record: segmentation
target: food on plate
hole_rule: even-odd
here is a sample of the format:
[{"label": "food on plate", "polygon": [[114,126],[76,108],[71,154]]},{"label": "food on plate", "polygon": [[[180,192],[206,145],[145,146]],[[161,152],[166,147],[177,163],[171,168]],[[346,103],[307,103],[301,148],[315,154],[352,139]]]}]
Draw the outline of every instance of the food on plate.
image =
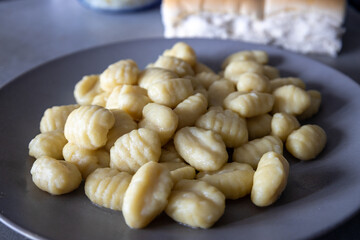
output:
[{"label": "food on plate", "polygon": [[300,120],[310,118],[318,112],[321,104],[321,93],[316,90],[306,90],[304,81],[296,77],[281,77],[278,68],[268,65],[270,56],[262,50],[244,50],[232,54],[223,61],[222,70],[217,73],[203,63],[199,62],[194,50],[184,42],[179,42],[168,49],[153,63],[141,70],[135,61],[130,59],[121,60],[109,66],[102,73],[84,76],[75,86],[74,95],[78,105],[55,106],[46,110],[41,120],[40,127],[41,132],[29,143],[29,155],[36,158],[31,171],[34,184],[42,190],[55,195],[68,193],[78,188],[83,179],[85,183],[85,195],[96,205],[122,212],[127,225],[132,228],[144,228],[163,211],[175,221],[194,228],[210,228],[224,215],[225,199],[238,199],[249,195],[256,206],[264,207],[273,204],[280,196],[286,186],[290,165],[282,155],[284,142],[288,152],[300,160],[313,159],[322,151],[326,143],[326,132],[317,125],[301,125]]},{"label": "food on plate", "polygon": [[[174,38],[178,37],[183,38],[211,38],[230,39],[279,46],[286,49],[303,53],[309,53],[324,54],[334,56],[340,51],[342,44],[341,37],[344,32],[342,25],[344,21],[346,4],[346,0],[319,0],[313,1],[293,0],[289,1],[279,0],[233,0],[223,1],[205,0],[201,1],[197,0],[163,0],[161,8],[162,20],[164,27],[164,36],[167,38]],[[238,56],[241,60],[254,60],[258,56],[250,50]],[[258,59],[261,63],[266,61],[263,54],[259,54]]]}]

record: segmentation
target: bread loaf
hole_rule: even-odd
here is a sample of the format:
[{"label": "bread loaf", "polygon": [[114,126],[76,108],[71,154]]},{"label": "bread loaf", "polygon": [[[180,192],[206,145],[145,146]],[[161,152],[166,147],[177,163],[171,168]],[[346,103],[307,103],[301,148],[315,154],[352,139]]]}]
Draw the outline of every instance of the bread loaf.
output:
[{"label": "bread loaf", "polygon": [[276,45],[287,49],[307,54],[308,53],[325,54],[333,56],[337,55],[341,48],[341,36],[345,30],[342,28],[345,12],[346,0],[163,0],[161,9],[163,22],[165,29],[164,35],[168,38],[180,37],[184,38],[188,37],[234,39],[251,42]]}]

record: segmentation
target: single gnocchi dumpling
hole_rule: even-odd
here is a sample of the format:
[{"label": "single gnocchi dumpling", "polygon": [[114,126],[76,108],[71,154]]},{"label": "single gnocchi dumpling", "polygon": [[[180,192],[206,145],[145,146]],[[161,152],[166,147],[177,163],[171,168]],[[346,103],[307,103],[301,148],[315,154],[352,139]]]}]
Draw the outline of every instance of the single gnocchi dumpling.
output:
[{"label": "single gnocchi dumpling", "polygon": [[251,72],[255,73],[262,74],[264,73],[263,66],[255,61],[236,61],[229,63],[226,67],[224,72],[224,76],[225,78],[230,80],[236,84],[237,84],[238,81],[240,76],[244,73]]},{"label": "single gnocchi dumpling", "polygon": [[241,163],[246,163],[250,165],[255,169],[257,168],[259,160],[265,152],[273,151],[283,155],[283,143],[278,137],[274,136],[265,136],[265,137],[253,140],[247,143],[242,145],[234,150],[233,157],[233,161]]},{"label": "single gnocchi dumpling", "polygon": [[148,95],[151,100],[156,103],[161,104],[173,108],[178,104],[189,96],[193,93],[193,89],[192,85],[191,80],[184,78],[178,78],[174,79],[170,79],[166,81],[157,82],[149,86],[148,91]]},{"label": "single gnocchi dumpling", "polygon": [[65,105],[61,106],[55,106],[47,109],[44,113],[43,117],[41,118],[40,125],[40,131],[41,133],[53,131],[57,130],[64,131],[64,127],[67,119],[70,113],[74,110],[80,106],[78,105]]},{"label": "single gnocchi dumpling", "polygon": [[159,56],[157,60],[154,64],[153,67],[162,68],[170,70],[176,73],[179,77],[183,77],[188,75],[190,76],[194,75],[194,72],[190,64],[183,60],[179,58],[170,56]]},{"label": "single gnocchi dumpling", "polygon": [[220,76],[214,73],[208,72],[204,72],[197,74],[195,77],[204,88],[207,89],[211,86],[210,85],[217,81],[218,81],[222,78]]},{"label": "single gnocchi dumpling", "polygon": [[263,73],[268,79],[272,80],[280,77],[280,74],[278,69],[272,66],[268,65],[264,65],[263,68]]},{"label": "single gnocchi dumpling", "polygon": [[268,114],[263,114],[258,116],[246,119],[246,123],[249,135],[249,140],[253,140],[254,139],[263,137],[270,134],[271,132],[271,128],[272,116]]},{"label": "single gnocchi dumpling", "polygon": [[273,93],[274,99],[273,113],[279,112],[283,112],[294,115],[297,115],[301,114],[309,107],[311,103],[311,99],[308,93],[304,90],[300,88],[293,85],[286,85],[276,89]]},{"label": "single gnocchi dumpling", "polygon": [[109,131],[107,136],[108,140],[105,146],[105,149],[109,151],[114,144],[117,139],[123,135],[137,128],[137,124],[132,118],[129,114],[122,110],[118,109],[110,109],[110,110],[113,114],[115,121],[114,125]]},{"label": "single gnocchi dumpling", "polygon": [[270,112],[273,107],[274,103],[274,99],[273,95],[267,93],[253,92],[249,93],[239,92],[233,92],[227,96],[224,100],[223,105],[224,107],[233,111],[237,113],[241,116],[247,118],[253,117]]},{"label": "single gnocchi dumpling", "polygon": [[208,89],[208,98],[209,106],[223,106],[223,102],[226,97],[231,93],[235,91],[235,87],[233,83],[231,81],[223,79],[224,80],[219,80],[212,83]]},{"label": "single gnocchi dumpling", "polygon": [[129,133],[125,134],[118,138],[114,145],[110,150],[110,167],[115,168],[121,171],[125,171],[130,173],[134,173],[143,165],[149,162],[158,162],[160,157],[161,151],[161,147],[160,138],[156,132],[152,130],[144,128],[140,128],[132,131]]},{"label": "single gnocchi dumpling", "polygon": [[278,88],[287,85],[293,85],[298,87],[302,89],[305,89],[305,83],[299,78],[292,77],[289,77],[285,78],[277,78],[270,81],[271,92],[272,92]]},{"label": "single gnocchi dumpling", "polygon": [[66,122],[64,131],[66,139],[70,142],[77,144],[81,147],[94,150],[102,147],[106,145],[108,131],[113,127],[115,120],[113,114],[109,110],[99,106],[92,105],[86,106],[82,106],[71,112]]},{"label": "single gnocchi dumpling", "polygon": [[178,78],[178,75],[174,72],[166,69],[160,68],[147,68],[140,73],[138,81],[139,86],[143,88],[148,89],[149,86],[155,83],[160,81],[164,81],[175,78]]},{"label": "single gnocchi dumpling", "polygon": [[280,154],[272,151],[264,154],[261,158],[259,162],[257,170],[255,172],[253,180],[253,185],[251,193],[251,199],[253,203],[257,206],[262,207],[268,206],[275,202],[279,197],[285,188],[287,183],[287,180],[289,172],[289,162]]},{"label": "single gnocchi dumpling", "polygon": [[321,94],[319,91],[315,90],[311,90],[307,91],[311,99],[311,103],[309,107],[301,114],[296,117],[301,120],[305,120],[312,117],[313,116],[318,112],[321,104]]},{"label": "single gnocchi dumpling", "polygon": [[284,143],[290,133],[300,127],[300,123],[298,121],[295,116],[285,113],[278,113],[274,114],[272,119],[271,122],[271,134],[276,136],[280,138]]},{"label": "single gnocchi dumpling", "polygon": [[261,92],[270,92],[270,83],[269,79],[265,76],[260,74],[251,72],[247,72],[240,75],[237,82],[236,86],[238,91],[243,92],[250,92],[254,91]]},{"label": "single gnocchi dumpling", "polygon": [[225,197],[222,192],[210,184],[204,181],[183,179],[177,183],[172,191],[168,201],[168,204],[165,210],[166,214],[179,223],[187,225],[196,228],[209,228],[217,222],[223,214],[225,209]]},{"label": "single gnocchi dumpling", "polygon": [[206,112],[208,104],[207,98],[201,93],[197,93],[195,94],[190,96],[177,105],[174,111],[177,114],[178,118],[178,129],[180,129],[186,126],[190,126],[194,125],[196,121],[200,116]]},{"label": "single gnocchi dumpling", "polygon": [[178,130],[174,137],[174,142],[176,149],[183,159],[196,169],[202,171],[209,171],[216,170],[220,168],[224,165],[228,158],[226,147],[220,135],[210,130],[205,130],[200,128],[194,127],[185,127],[179,130]]},{"label": "single gnocchi dumpling", "polygon": [[65,145],[67,141],[62,131],[57,130],[57,131],[46,132],[38,134],[35,138],[31,140],[28,147],[29,149],[29,155],[35,158],[39,158],[45,156],[51,157],[57,159],[63,159],[63,157],[62,150]]},{"label": "single gnocchi dumpling", "polygon": [[197,175],[197,179],[207,182],[217,188],[225,195],[226,199],[237,199],[245,196],[251,192],[253,180],[254,170],[250,165],[242,163],[233,162],[231,163],[226,163],[223,167],[216,171],[206,172],[199,172]]},{"label": "single gnocchi dumpling", "polygon": [[82,148],[75,144],[71,143],[67,143],[63,149],[63,154],[65,161],[75,164],[81,173],[83,179],[86,179],[88,175],[98,168],[109,167],[110,160],[110,156],[108,152],[103,149],[91,150],[84,148]]},{"label": "single gnocchi dumpling", "polygon": [[222,69],[225,69],[228,64],[235,61],[255,61],[261,64],[265,64],[268,63],[269,59],[268,55],[265,51],[257,50],[253,50],[249,51],[242,51],[234,53],[227,57],[224,61],[222,65]]},{"label": "single gnocchi dumpling", "polygon": [[166,56],[175,57],[183,60],[192,66],[194,66],[196,63],[196,54],[193,48],[187,44],[183,42],[179,42],[175,44],[174,44],[172,48],[164,51],[163,55]]},{"label": "single gnocchi dumpling", "polygon": [[120,109],[126,112],[135,120],[141,119],[142,115],[142,110],[144,106],[150,102],[146,89],[144,89],[138,86],[130,85],[122,85],[114,88],[107,101],[106,108],[111,109]]},{"label": "single gnocchi dumpling", "polygon": [[119,172],[118,170],[110,168],[98,168],[87,177],[85,183],[85,188],[84,186],[86,196],[94,203],[100,206],[120,211],[122,210],[123,201],[125,193],[133,176],[126,172]]},{"label": "single gnocchi dumpling", "polygon": [[138,73],[139,71],[138,67],[135,61],[134,61],[130,59],[125,59],[127,60],[121,60],[108,66],[108,67],[100,76],[100,87],[105,91],[111,92],[115,87],[121,85],[125,84],[132,85],[137,84]]},{"label": "single gnocchi dumpling", "polygon": [[106,107],[107,101],[111,93],[112,92],[103,92],[99,94],[94,97],[91,103],[91,105],[97,105],[102,107]]},{"label": "single gnocchi dumpling", "polygon": [[207,113],[203,115],[197,120],[195,125],[200,128],[211,130],[220,135],[225,143],[226,147],[237,147],[247,142],[248,140],[248,132],[245,119],[239,116],[235,113],[230,110],[223,110],[219,107],[210,109]]},{"label": "single gnocchi dumpling", "polygon": [[154,131],[159,134],[161,145],[165,145],[172,137],[176,130],[178,125],[178,117],[176,113],[170,108],[159,104],[153,103],[149,103],[144,107],[143,112],[143,119],[139,123],[139,128],[146,128],[150,129]]},{"label": "single gnocchi dumpling", "polygon": [[295,157],[301,160],[310,160],[315,158],[324,148],[326,144],[327,138],[326,133],[320,126],[316,125],[312,125],[308,124],[310,125],[305,125],[294,131],[289,135],[286,141],[286,149]]},{"label": "single gnocchi dumpling", "polygon": [[77,103],[81,105],[90,105],[95,97],[103,91],[100,87],[99,75],[87,75],[89,76],[84,76],[75,86],[74,92],[74,96]]},{"label": "single gnocchi dumpling", "polygon": [[173,185],[169,170],[164,166],[155,162],[149,162],[141,167],[134,175],[125,193],[122,210],[126,223],[130,228],[144,228],[157,216],[163,211],[168,203],[168,198],[171,192]]},{"label": "single gnocchi dumpling", "polygon": [[33,164],[31,171],[32,179],[35,185],[42,190],[47,192],[53,195],[59,195],[63,194],[68,193],[78,188],[82,180],[81,173],[74,164],[61,160],[57,160],[53,158],[49,157],[39,157]]}]

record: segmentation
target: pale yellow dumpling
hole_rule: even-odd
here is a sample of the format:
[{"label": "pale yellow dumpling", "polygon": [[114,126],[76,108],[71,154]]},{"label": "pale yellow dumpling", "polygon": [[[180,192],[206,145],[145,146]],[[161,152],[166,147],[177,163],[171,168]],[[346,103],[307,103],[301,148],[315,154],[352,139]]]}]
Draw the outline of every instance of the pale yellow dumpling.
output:
[{"label": "pale yellow dumpling", "polygon": [[194,228],[209,228],[217,222],[223,214],[225,209],[225,197],[222,192],[210,184],[203,181],[182,179],[174,187],[169,198],[167,206],[165,210],[166,214],[176,221]]},{"label": "pale yellow dumpling", "polygon": [[102,92],[104,91],[100,88],[100,86],[99,75],[87,75],[89,76],[84,76],[75,86],[74,92],[74,96],[77,103],[83,105],[87,105],[91,104],[95,96],[96,96]]},{"label": "pale yellow dumpling", "polygon": [[254,204],[260,207],[268,206],[275,202],[279,197],[285,188],[287,183],[287,180],[289,172],[289,164],[287,160],[280,154],[275,152],[266,152],[261,158],[259,162],[257,170],[255,172],[253,180],[253,185],[251,193],[251,199]]},{"label": "pale yellow dumpling", "polygon": [[174,139],[174,142],[176,149],[183,159],[196,169],[203,171],[209,171],[216,170],[220,168],[224,165],[228,158],[226,147],[220,135],[210,130],[205,130],[200,128],[194,127],[185,127],[176,132]]},{"label": "pale yellow dumpling", "polygon": [[217,81],[218,81],[222,78],[220,76],[214,73],[208,72],[200,72],[202,73],[198,73],[195,77],[204,88],[207,89],[211,86],[210,85]]},{"label": "pale yellow dumpling", "polygon": [[278,69],[272,66],[268,65],[264,65],[263,68],[263,73],[268,79],[272,80],[280,77],[280,74]]},{"label": "pale yellow dumpling", "polygon": [[91,105],[97,105],[102,107],[106,107],[107,101],[111,93],[112,92],[103,92],[95,96],[91,103]]},{"label": "pale yellow dumpling", "polygon": [[153,84],[159,81],[164,81],[175,78],[178,78],[178,75],[174,72],[166,69],[160,68],[147,68],[140,73],[138,81],[139,86],[146,89],[152,84]]},{"label": "pale yellow dumpling", "polygon": [[113,127],[115,120],[113,114],[109,110],[99,106],[92,105],[88,106],[82,106],[71,112],[66,122],[64,131],[66,139],[70,142],[77,144],[81,147],[94,150],[102,147],[106,145],[108,131]]},{"label": "pale yellow dumpling", "polygon": [[74,110],[80,106],[78,105],[64,105],[62,106],[54,106],[50,108],[49,108],[45,111],[40,123],[40,130],[42,133],[57,130],[64,131],[64,127],[69,114]]},{"label": "pale yellow dumpling", "polygon": [[59,195],[63,194],[68,193],[76,189],[80,184],[82,180],[81,173],[74,164],[61,160],[57,160],[53,158],[49,157],[39,157],[34,163],[31,169],[32,180],[36,186],[42,190],[54,195]]},{"label": "pale yellow dumpling", "polygon": [[157,82],[149,86],[148,91],[148,95],[151,100],[156,103],[161,104],[173,108],[178,104],[189,96],[193,93],[193,89],[192,85],[191,80],[184,78],[178,78],[174,79],[170,79],[166,81]]},{"label": "pale yellow dumpling", "polygon": [[270,83],[269,79],[265,76],[260,74],[251,72],[247,72],[240,75],[237,82],[236,86],[238,91],[249,92],[255,91],[260,92],[270,92]]},{"label": "pale yellow dumpling", "polygon": [[194,66],[196,63],[196,54],[193,48],[187,44],[183,42],[179,42],[175,44],[174,45],[171,49],[169,49],[164,51],[163,55],[165,56],[169,56],[179,58],[183,60],[192,66]]},{"label": "pale yellow dumpling", "polygon": [[141,119],[142,115],[142,110],[144,106],[150,102],[146,89],[144,89],[138,86],[130,85],[122,85],[114,88],[107,101],[106,108],[111,109],[120,109],[126,112],[135,120]]},{"label": "pale yellow dumpling", "polygon": [[157,60],[154,64],[153,67],[162,68],[170,70],[176,73],[179,77],[183,77],[189,75],[191,76],[195,74],[190,64],[183,60],[182,59],[170,56],[159,56]]},{"label": "pale yellow dumpling", "polygon": [[263,71],[263,66],[255,61],[236,61],[229,63],[226,67],[224,73],[224,77],[230,80],[236,84],[237,84],[238,81],[240,76],[244,73],[251,72],[261,74],[263,74],[264,70]]},{"label": "pale yellow dumpling", "polygon": [[134,175],[125,193],[122,210],[127,225],[132,228],[144,228],[157,216],[164,210],[168,203],[168,198],[171,192],[173,185],[169,170],[160,164],[155,162],[149,162],[141,167]]},{"label": "pale yellow dumpling", "polygon": [[233,157],[232,156],[233,161],[241,163],[246,163],[250,165],[255,169],[256,169],[259,161],[263,154],[267,152],[272,151],[276,152],[283,155],[283,143],[278,137],[274,136],[265,136],[265,137],[253,140],[247,143],[242,145],[234,150]]},{"label": "pale yellow dumpling", "polygon": [[116,141],[114,145],[110,150],[110,166],[117,169],[121,171],[125,171],[130,173],[134,173],[143,165],[149,162],[158,162],[160,157],[161,151],[161,147],[160,138],[156,132],[152,130],[144,128],[139,128],[141,129],[134,130],[129,133],[123,135]]},{"label": "pale yellow dumpling", "polygon": [[159,164],[161,164],[167,168],[170,172],[170,174],[174,184],[183,179],[194,179],[196,174],[196,172],[195,168],[192,167],[184,162],[162,162]]},{"label": "pale yellow dumpling", "polygon": [[123,135],[137,128],[137,124],[132,118],[129,114],[122,110],[118,109],[110,109],[110,110],[113,114],[115,121],[114,125],[109,131],[107,136],[108,140],[105,146],[105,149],[109,151],[110,149],[114,144],[117,139]]},{"label": "pale yellow dumpling", "polygon": [[190,126],[194,125],[196,121],[200,116],[206,112],[208,104],[207,98],[201,93],[197,93],[195,94],[190,96],[177,105],[174,111],[177,114],[178,118],[178,129],[179,129],[186,126]]},{"label": "pale yellow dumpling", "polygon": [[311,103],[311,99],[309,94],[304,90],[294,85],[286,85],[276,89],[273,93],[274,99],[273,113],[279,112],[283,112],[294,115],[298,115],[303,113],[310,105]]},{"label": "pale yellow dumpling", "polygon": [[324,148],[326,144],[327,138],[326,133],[320,126],[316,125],[312,125],[308,124],[310,125],[305,125],[294,131],[289,135],[286,141],[286,149],[295,157],[301,160],[310,160],[315,158]]},{"label": "pale yellow dumpling", "polygon": [[224,100],[223,105],[224,107],[233,111],[237,113],[241,116],[247,118],[253,117],[270,112],[273,107],[274,103],[274,99],[273,95],[267,93],[253,92],[249,93],[239,92],[233,92],[227,96]]},{"label": "pale yellow dumpling", "polygon": [[176,130],[178,125],[178,117],[176,113],[170,108],[159,104],[153,103],[149,103],[144,107],[143,112],[143,119],[139,123],[139,128],[146,128],[150,129],[154,131],[159,134],[161,145],[165,145],[172,137]]},{"label": "pale yellow dumpling", "polygon": [[63,159],[62,150],[65,145],[67,141],[62,131],[56,130],[58,131],[53,131],[41,133],[37,135],[34,139],[31,140],[28,147],[29,149],[29,155],[33,157],[37,158],[45,156],[50,157],[57,159]]},{"label": "pale yellow dumpling", "polygon": [[133,176],[126,172],[119,172],[118,170],[110,168],[98,168],[87,177],[85,183],[85,188],[84,186],[86,196],[94,203],[100,206],[120,211],[122,210],[122,206],[125,193]]},{"label": "pale yellow dumpling", "polygon": [[230,110],[223,110],[218,107],[217,108],[213,108],[209,110],[206,114],[202,115],[196,122],[196,126],[204,129],[211,130],[220,135],[225,143],[226,147],[237,147],[244,143],[248,142],[248,132],[245,119]]},{"label": "pale yellow dumpling", "polygon": [[254,139],[263,137],[270,134],[271,132],[271,128],[272,116],[268,114],[263,114],[255,117],[249,118],[246,119],[246,122],[249,135],[249,140],[253,140]]},{"label": "pale yellow dumpling", "polygon": [[301,115],[297,116],[298,119],[303,120],[310,118],[318,112],[320,107],[322,98],[321,99],[321,94],[319,91],[315,90],[310,90],[308,91],[307,92],[311,99],[311,103],[310,105]]},{"label": "pale yellow dumpling", "polygon": [[295,116],[285,113],[277,113],[275,114],[274,114],[272,119],[271,122],[271,134],[276,136],[280,138],[284,143],[286,139],[287,139],[288,135],[294,130],[298,129],[300,127],[300,123],[298,121]]},{"label": "pale yellow dumpling", "polygon": [[233,82],[232,82],[228,80],[224,79],[222,80],[218,80],[211,84],[208,90],[208,98],[209,106],[223,106],[223,102],[226,97],[231,93],[235,91],[235,87]]},{"label": "pale yellow dumpling", "polygon": [[222,65],[222,69],[225,69],[231,62],[238,61],[255,61],[261,64],[264,64],[268,63],[269,59],[268,55],[265,51],[257,50],[246,51],[248,50],[244,51],[242,51],[234,53],[228,56],[224,61]]},{"label": "pale yellow dumpling", "polygon": [[91,150],[79,147],[78,145],[71,143],[67,143],[63,149],[63,154],[65,161],[75,164],[81,173],[83,179],[86,179],[88,175],[98,168],[110,167],[109,166],[110,161],[110,157],[109,152],[103,149]]},{"label": "pale yellow dumpling", "polygon": [[137,65],[136,62],[130,59],[125,59],[127,60],[121,60],[113,64],[109,65],[107,69],[100,75],[100,87],[105,91],[111,92],[115,87],[120,85],[127,84],[132,85],[137,84],[137,79],[139,70]]},{"label": "pale yellow dumpling", "polygon": [[251,192],[253,180],[254,170],[250,165],[242,163],[233,162],[231,163],[226,163],[223,167],[216,171],[206,172],[199,172],[197,175],[197,179],[205,181],[219,189],[223,193],[227,199],[237,199],[245,196]]}]

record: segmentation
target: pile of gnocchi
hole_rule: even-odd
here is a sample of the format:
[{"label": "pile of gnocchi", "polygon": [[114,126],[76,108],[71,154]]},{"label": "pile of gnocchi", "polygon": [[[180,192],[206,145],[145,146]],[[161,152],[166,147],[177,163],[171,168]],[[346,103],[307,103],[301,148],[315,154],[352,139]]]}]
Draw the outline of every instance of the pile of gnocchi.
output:
[{"label": "pile of gnocchi", "polygon": [[31,171],[33,181],[38,188],[54,195],[65,194],[77,189],[83,180],[86,195],[94,204],[122,212],[127,225],[132,228],[144,228],[163,211],[176,222],[195,228],[210,228],[224,213],[226,199],[238,199],[248,195],[256,206],[263,207],[273,204],[285,189],[289,172],[289,164],[283,155],[283,147],[296,158],[303,161],[314,159],[326,145],[326,133],[320,126],[310,124],[301,126],[299,120],[308,119],[318,112],[321,102],[321,93],[315,90],[305,90],[305,83],[297,77],[280,77],[278,69],[268,65],[269,56],[266,52],[258,50],[237,52],[227,57],[222,64],[222,72],[216,73],[204,64],[198,61],[194,49],[184,42],[178,42],[141,71],[134,60],[126,59],[112,64],[100,74],[85,76],[75,86],[74,94],[77,104],[51,107],[45,111],[40,123],[40,133],[29,144],[29,155],[35,158]]}]

